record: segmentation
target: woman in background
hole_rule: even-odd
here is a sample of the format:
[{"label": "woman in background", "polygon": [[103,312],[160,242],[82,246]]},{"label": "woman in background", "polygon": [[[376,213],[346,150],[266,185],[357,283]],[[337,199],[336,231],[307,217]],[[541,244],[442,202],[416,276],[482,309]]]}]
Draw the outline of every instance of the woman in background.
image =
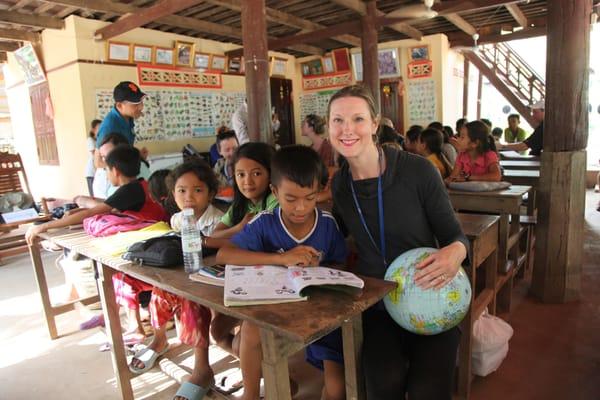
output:
[{"label": "woman in background", "polygon": [[94,119],[91,123],[91,128],[87,140],[87,149],[89,153],[85,173],[89,194],[93,198],[93,184],[95,172],[94,157],[95,148],[96,140],[96,135],[99,127],[102,121],[98,119]]}]

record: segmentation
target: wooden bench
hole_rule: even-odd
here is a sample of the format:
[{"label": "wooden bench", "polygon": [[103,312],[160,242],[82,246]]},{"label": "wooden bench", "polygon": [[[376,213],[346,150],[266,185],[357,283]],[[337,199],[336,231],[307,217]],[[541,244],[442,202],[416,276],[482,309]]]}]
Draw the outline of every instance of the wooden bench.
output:
[{"label": "wooden bench", "polygon": [[509,160],[501,160],[499,165],[505,169],[522,170],[538,170],[539,172],[541,166],[541,162],[537,160]]}]

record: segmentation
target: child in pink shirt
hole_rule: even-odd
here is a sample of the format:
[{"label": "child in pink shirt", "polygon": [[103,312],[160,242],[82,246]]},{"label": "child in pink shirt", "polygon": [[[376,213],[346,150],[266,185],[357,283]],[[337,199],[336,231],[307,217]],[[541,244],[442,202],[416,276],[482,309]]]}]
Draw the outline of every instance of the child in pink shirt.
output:
[{"label": "child in pink shirt", "polygon": [[498,157],[496,151],[493,137],[490,134],[489,129],[482,121],[473,121],[466,124],[466,135],[464,129],[457,140],[459,153],[453,170],[446,182],[478,181],[501,181],[501,174]]}]

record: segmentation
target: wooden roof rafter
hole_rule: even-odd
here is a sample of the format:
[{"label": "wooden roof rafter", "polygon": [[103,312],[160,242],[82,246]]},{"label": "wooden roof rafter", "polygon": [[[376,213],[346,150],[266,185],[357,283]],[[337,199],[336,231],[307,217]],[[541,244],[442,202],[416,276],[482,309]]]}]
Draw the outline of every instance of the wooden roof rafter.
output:
[{"label": "wooden roof rafter", "polygon": [[58,18],[39,15],[32,15],[14,11],[0,10],[0,21],[4,23],[8,23],[16,25],[39,28],[64,29],[64,20]]}]

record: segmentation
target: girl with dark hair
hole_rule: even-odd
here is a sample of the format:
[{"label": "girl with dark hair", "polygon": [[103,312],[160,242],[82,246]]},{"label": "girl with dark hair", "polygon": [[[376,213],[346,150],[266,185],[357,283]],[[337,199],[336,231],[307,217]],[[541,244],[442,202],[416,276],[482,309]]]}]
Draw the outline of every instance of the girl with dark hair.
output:
[{"label": "girl with dark hair", "polygon": [[428,128],[421,132],[416,148],[417,149],[417,153],[426,158],[438,169],[443,179],[447,178],[452,171],[453,167],[444,154],[442,150],[443,140],[443,134],[436,129]]},{"label": "girl with dark hair", "polygon": [[324,118],[314,114],[308,114],[305,118],[301,126],[301,135],[307,137],[311,142],[311,147],[318,153],[326,167],[335,167],[335,154],[328,139],[323,137],[324,136],[326,123]]},{"label": "girl with dark hair", "polygon": [[450,176],[446,180],[447,182],[478,181],[501,181],[501,172],[498,157],[494,140],[487,125],[480,121],[472,121],[465,125],[465,129],[457,139],[459,153],[454,168]]},{"label": "girl with dark hair", "polygon": [[[415,284],[425,289],[441,288],[453,279],[467,253],[468,240],[462,232],[439,174],[430,162],[421,157],[391,148],[380,148],[372,138],[378,127],[379,118],[372,95],[362,86],[349,86],[338,91],[330,100],[328,110],[329,131],[332,147],[348,161],[333,178],[334,214],[354,238],[358,249],[357,273],[382,279],[389,264],[401,254],[413,248],[442,246],[438,251],[421,262],[415,275]],[[396,323],[380,303],[363,312],[363,337],[362,360],[368,400],[409,399],[451,400],[453,391],[456,357],[460,336],[458,327],[436,335],[422,336],[409,332]]]},{"label": "girl with dark hair", "polygon": [[86,166],[86,179],[89,193],[92,198],[93,196],[93,184],[95,172],[94,158],[96,139],[96,135],[99,127],[102,121],[98,119],[94,119],[91,123],[91,128],[87,140],[87,148],[90,153]]},{"label": "girl with dark hair", "polygon": [[270,181],[271,159],[275,151],[273,147],[265,143],[255,142],[248,142],[237,149],[232,161],[234,176],[233,188],[234,192],[234,201],[215,229],[212,237],[219,238],[229,238],[239,231],[258,213],[265,210],[273,210],[277,205],[277,199],[271,194]]}]

